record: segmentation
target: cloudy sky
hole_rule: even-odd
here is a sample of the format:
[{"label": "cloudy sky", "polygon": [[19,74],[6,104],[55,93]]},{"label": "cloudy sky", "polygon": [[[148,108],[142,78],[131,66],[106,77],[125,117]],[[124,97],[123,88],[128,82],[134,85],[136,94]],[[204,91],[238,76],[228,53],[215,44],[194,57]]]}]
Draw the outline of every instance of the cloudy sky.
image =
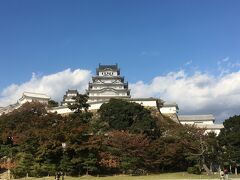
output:
[{"label": "cloudy sky", "polygon": [[122,74],[129,83],[132,97],[157,97],[170,102],[176,102],[179,106],[181,114],[206,114],[213,113],[219,122],[230,116],[240,113],[240,1],[236,0],[227,1],[223,0],[180,0],[151,0],[105,0],[101,1],[55,0],[24,0],[20,1],[14,0],[2,0],[0,6],[0,107],[16,102],[20,98],[23,91],[40,92],[47,94],[59,102],[67,89],[77,89],[83,93],[95,70],[99,63],[104,64],[119,64]]}]

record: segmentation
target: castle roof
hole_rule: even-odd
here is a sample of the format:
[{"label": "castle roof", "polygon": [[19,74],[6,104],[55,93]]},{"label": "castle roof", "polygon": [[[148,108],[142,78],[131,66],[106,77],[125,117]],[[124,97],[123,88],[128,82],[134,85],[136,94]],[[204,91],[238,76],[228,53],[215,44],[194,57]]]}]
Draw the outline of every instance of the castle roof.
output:
[{"label": "castle roof", "polygon": [[179,115],[178,117],[180,122],[181,121],[214,121],[215,119],[213,115],[212,114],[208,114],[206,115]]},{"label": "castle roof", "polygon": [[109,69],[115,70],[118,70],[118,65],[117,64],[113,65],[103,65],[99,64],[99,67],[96,69],[100,70]]},{"label": "castle roof", "polygon": [[28,97],[37,98],[46,99],[50,99],[50,97],[45,94],[41,93],[26,92],[24,92],[22,97]]},{"label": "castle roof", "polygon": [[100,70],[101,71],[106,70],[110,70],[117,71],[119,75],[120,73],[120,71],[117,64],[113,65],[103,65],[99,64],[99,66],[96,70],[96,74],[98,74]]},{"label": "castle roof", "polygon": [[176,107],[177,110],[179,110],[178,104],[174,102],[164,102],[163,105],[163,107]]},{"label": "castle roof", "polygon": [[201,128],[205,128],[209,130],[221,129],[224,128],[223,124],[196,124],[197,127]]},{"label": "castle roof", "polygon": [[65,93],[72,93],[70,94],[77,93],[79,92],[77,90],[73,90],[67,89],[69,90]]}]

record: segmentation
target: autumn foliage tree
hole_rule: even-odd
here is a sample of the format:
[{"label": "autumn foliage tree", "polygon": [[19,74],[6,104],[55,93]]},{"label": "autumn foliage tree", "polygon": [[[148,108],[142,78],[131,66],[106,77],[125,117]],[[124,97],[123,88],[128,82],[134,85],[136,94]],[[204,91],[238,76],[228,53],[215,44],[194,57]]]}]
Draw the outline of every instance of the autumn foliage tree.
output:
[{"label": "autumn foliage tree", "polygon": [[101,158],[100,162],[101,166],[111,169],[117,170],[118,172],[127,173],[132,173],[138,170],[139,169],[144,169],[145,162],[145,151],[146,149],[149,145],[149,139],[143,134],[133,134],[128,131],[119,131],[115,130],[108,133],[107,137],[104,141],[103,146],[103,152],[100,153]]}]

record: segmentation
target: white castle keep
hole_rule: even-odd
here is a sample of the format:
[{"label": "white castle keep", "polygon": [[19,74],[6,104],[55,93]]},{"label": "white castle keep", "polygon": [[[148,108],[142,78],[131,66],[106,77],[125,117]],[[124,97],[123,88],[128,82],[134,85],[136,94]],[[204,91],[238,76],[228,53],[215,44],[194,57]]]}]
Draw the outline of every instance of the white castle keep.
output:
[{"label": "white castle keep", "polygon": [[99,65],[99,66],[96,70],[96,76],[92,76],[92,81],[89,85],[87,92],[87,93],[89,97],[89,103],[96,102],[105,102],[109,100],[111,98],[116,98],[129,99],[130,97],[130,91],[128,88],[128,83],[124,81],[124,77],[120,76],[120,69],[119,69],[117,64],[115,65]]}]

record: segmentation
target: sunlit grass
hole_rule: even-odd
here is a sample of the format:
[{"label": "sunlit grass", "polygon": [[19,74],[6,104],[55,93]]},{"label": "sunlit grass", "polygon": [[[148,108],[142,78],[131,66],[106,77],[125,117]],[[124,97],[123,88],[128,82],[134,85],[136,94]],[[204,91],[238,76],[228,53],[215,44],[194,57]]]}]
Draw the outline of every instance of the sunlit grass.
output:
[{"label": "sunlit grass", "polygon": [[[193,179],[218,179],[220,178],[218,173],[210,176],[204,174],[200,175],[189,174],[185,172],[180,172],[176,173],[170,173],[154,174],[142,176],[134,176],[124,175],[108,176],[104,177],[92,176],[88,176],[72,177],[68,176],[64,177],[64,180],[82,180],[80,179],[87,180],[155,180],[174,179],[184,179],[188,180]],[[21,178],[21,180],[54,180],[54,177],[52,176],[49,177],[37,178],[30,177],[26,178]],[[240,175],[236,176],[234,175],[230,175],[229,178],[240,178]],[[61,177],[60,180],[62,180]]]}]

